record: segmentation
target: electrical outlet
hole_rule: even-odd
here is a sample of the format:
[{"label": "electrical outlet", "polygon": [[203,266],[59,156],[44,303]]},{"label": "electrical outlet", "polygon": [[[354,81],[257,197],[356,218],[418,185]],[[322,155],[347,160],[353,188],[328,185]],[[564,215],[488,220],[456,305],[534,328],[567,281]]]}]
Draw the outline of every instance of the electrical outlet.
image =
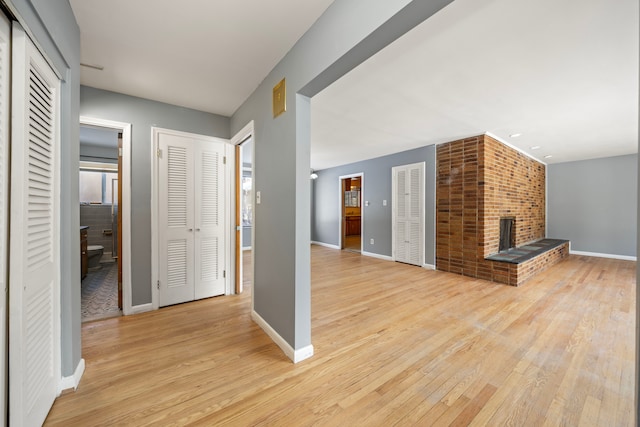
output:
[{"label": "electrical outlet", "polygon": [[374,238],[371,238],[370,240],[370,244],[373,245],[374,245]]}]

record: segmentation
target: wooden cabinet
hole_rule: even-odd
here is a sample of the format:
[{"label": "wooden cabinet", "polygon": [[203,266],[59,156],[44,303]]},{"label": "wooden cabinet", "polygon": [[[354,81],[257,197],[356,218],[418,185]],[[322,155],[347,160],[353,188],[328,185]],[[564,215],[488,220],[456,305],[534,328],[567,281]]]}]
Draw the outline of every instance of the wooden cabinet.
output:
[{"label": "wooden cabinet", "polygon": [[84,279],[86,277],[88,270],[88,226],[81,226],[80,230],[81,266],[81,279]]},{"label": "wooden cabinet", "polygon": [[346,216],[346,230],[345,235],[349,236],[354,235],[360,235],[361,231],[361,216]]}]

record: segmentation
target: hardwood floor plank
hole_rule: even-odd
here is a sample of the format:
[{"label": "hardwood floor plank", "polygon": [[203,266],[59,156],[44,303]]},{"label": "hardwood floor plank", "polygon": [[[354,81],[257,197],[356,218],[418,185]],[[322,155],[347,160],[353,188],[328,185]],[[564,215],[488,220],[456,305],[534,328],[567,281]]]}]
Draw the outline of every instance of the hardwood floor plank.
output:
[{"label": "hardwood floor plank", "polygon": [[[379,425],[480,426],[513,425],[540,426],[629,426],[633,425],[635,350],[635,262],[574,256],[546,270],[517,288],[320,247],[312,246],[312,334],[315,356],[294,366],[250,317],[252,284],[244,278],[244,295],[220,297],[164,308],[154,312],[82,324],[83,354],[87,368],[78,389],[57,399],[46,421],[46,426],[177,425],[375,426]],[[245,261],[245,272],[250,272],[250,262]]]}]

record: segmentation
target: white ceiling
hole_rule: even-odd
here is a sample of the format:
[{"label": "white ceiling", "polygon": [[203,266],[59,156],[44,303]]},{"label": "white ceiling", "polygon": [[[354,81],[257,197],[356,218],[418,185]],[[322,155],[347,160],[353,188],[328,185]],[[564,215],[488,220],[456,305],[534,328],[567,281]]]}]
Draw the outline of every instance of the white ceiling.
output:
[{"label": "white ceiling", "polygon": [[[312,99],[311,167],[317,170],[427,145],[488,132],[548,163],[636,153],[638,145],[638,15],[638,0],[536,0],[457,0]],[[330,3],[326,0],[227,1],[187,0],[179,4],[165,0],[112,1],[70,0],[82,31],[82,62],[103,65],[103,72],[82,68],[82,84],[230,116]],[[274,24],[279,7],[287,11],[287,28]],[[517,138],[509,138],[514,132],[523,134]]]},{"label": "white ceiling", "polygon": [[306,31],[334,0],[180,0],[69,0],[81,30],[81,63],[104,67],[103,71],[81,67],[81,82],[85,85],[227,116],[231,116]]}]

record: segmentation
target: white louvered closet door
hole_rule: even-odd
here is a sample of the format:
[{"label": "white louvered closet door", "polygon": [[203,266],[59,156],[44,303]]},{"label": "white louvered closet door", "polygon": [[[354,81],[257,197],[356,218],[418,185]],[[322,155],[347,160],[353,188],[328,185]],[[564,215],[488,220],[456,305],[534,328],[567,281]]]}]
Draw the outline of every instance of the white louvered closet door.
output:
[{"label": "white louvered closet door", "polygon": [[195,170],[195,193],[199,196],[195,197],[195,221],[196,229],[195,238],[196,276],[195,299],[200,299],[225,294],[225,282],[223,277],[224,263],[220,261],[224,260],[224,214],[223,169],[224,143],[200,143],[197,152]]},{"label": "white louvered closet door", "polygon": [[224,263],[224,172],[223,168],[224,144],[168,133],[160,133],[158,147],[161,153],[159,164],[159,213],[158,217],[159,237],[159,307],[225,294]]},{"label": "white louvered closet door", "polygon": [[194,300],[194,240],[195,236],[194,215],[194,176],[193,172],[194,158],[194,147],[189,139],[175,135],[161,134],[159,138],[159,147],[161,154],[159,161],[159,215],[158,219],[160,234],[159,261],[159,306],[165,306]]},{"label": "white louvered closet door", "polygon": [[36,426],[42,424],[58,392],[60,377],[60,277],[58,252],[60,243],[59,220],[59,80],[20,26],[14,22],[13,29],[12,73],[13,81],[12,87],[11,182],[9,308],[9,403],[10,425]]},{"label": "white louvered closet door", "polygon": [[418,163],[393,168],[393,187],[394,191],[393,198],[393,240],[394,246],[393,251],[395,260],[401,262],[422,266],[424,258],[424,173],[425,167],[424,163]]},{"label": "white louvered closet door", "polygon": [[0,426],[6,426],[6,391],[4,386],[7,382],[7,335],[6,313],[8,295],[7,266],[8,218],[8,181],[9,128],[9,108],[10,103],[9,90],[11,32],[10,23],[4,15],[0,13],[0,349]]}]

